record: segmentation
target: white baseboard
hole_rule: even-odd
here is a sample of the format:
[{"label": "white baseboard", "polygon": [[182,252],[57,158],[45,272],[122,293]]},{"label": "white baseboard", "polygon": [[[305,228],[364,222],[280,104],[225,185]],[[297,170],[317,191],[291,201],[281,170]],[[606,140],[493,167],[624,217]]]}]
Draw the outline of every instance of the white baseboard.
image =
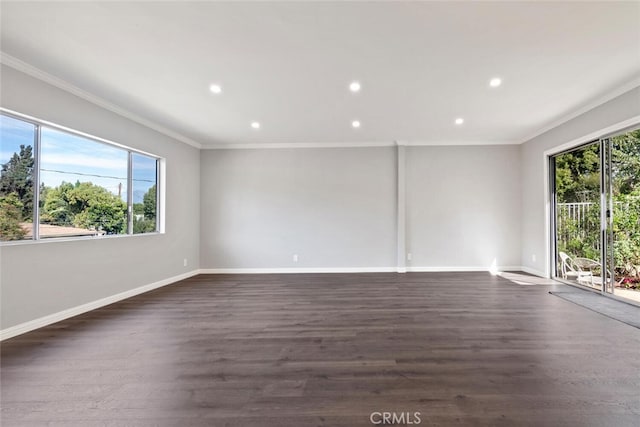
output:
[{"label": "white baseboard", "polygon": [[[430,266],[426,267],[418,266],[407,267],[407,272],[488,272],[492,270],[490,267],[484,266]],[[521,271],[521,266],[499,266],[495,268],[498,271]]]},{"label": "white baseboard", "polygon": [[174,283],[199,274],[199,270],[194,270],[189,272],[162,280],[123,292],[94,301],[49,315],[4,329],[0,331],[0,341],[8,339],[22,334],[90,311],[158,288]]},{"label": "white baseboard", "polygon": [[312,267],[310,268],[223,268],[201,269],[199,270],[199,274],[298,274],[321,273],[359,273],[392,272],[398,272],[398,267],[346,267],[324,268],[316,268]]},{"label": "white baseboard", "polygon": [[[359,273],[392,272],[402,273],[409,272],[487,272],[491,270],[488,266],[448,266],[420,267],[419,266],[402,268],[394,267],[347,267],[325,268],[222,268],[200,269],[198,274],[287,274],[328,273]],[[499,271],[524,271],[522,266],[501,266],[496,269]]]},{"label": "white baseboard", "polygon": [[545,272],[539,271],[529,267],[523,266],[519,268],[521,271],[537,276],[544,278],[549,278],[547,274]]}]

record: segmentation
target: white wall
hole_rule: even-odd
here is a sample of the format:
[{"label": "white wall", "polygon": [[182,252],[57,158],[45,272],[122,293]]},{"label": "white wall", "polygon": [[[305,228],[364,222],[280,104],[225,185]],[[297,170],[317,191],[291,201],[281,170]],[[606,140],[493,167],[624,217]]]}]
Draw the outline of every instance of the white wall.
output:
[{"label": "white wall", "polygon": [[[203,150],[201,154],[201,267],[205,269],[220,268],[359,268],[363,267],[390,268],[395,266],[395,152],[393,147],[375,148],[339,148]],[[293,263],[293,254],[298,254],[299,262]]]},{"label": "white wall", "polygon": [[407,252],[412,253],[412,260],[407,262],[408,267],[444,270],[469,269],[487,269],[493,266],[517,268],[520,264],[520,198],[519,145],[495,145],[491,146],[440,146],[408,147],[406,168],[407,202]]},{"label": "white wall", "polygon": [[[199,267],[199,150],[186,145],[108,111],[57,88],[2,65],[1,93],[0,104],[5,108],[107,139],[166,158],[166,234],[106,238],[90,240],[35,242],[0,247],[0,276],[1,306],[0,327],[4,329],[158,281],[183,274]],[[191,263],[187,268],[182,265],[184,257]]]},{"label": "white wall", "polygon": [[[205,269],[242,269],[297,268],[316,269],[347,268],[371,270],[396,267],[397,232],[396,209],[397,160],[395,147],[372,148],[273,149],[255,150],[204,150],[201,155],[201,267]],[[408,267],[432,269],[489,269],[495,261],[498,266],[520,266],[520,235],[519,146],[455,146],[451,147],[406,147],[407,248],[414,256]],[[299,254],[299,263],[292,262],[292,254]]]},{"label": "white wall", "polygon": [[[522,265],[529,271],[546,276],[550,274],[548,211],[547,156],[552,152],[596,139],[632,123],[640,124],[640,88],[636,88],[524,143],[521,150],[522,176]],[[533,261],[533,254],[537,260]]]}]

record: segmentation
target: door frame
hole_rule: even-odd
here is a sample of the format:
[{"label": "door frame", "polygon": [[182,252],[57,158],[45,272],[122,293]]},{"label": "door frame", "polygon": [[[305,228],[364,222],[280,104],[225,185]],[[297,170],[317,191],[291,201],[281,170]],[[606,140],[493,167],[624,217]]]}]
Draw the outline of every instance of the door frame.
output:
[{"label": "door frame", "polygon": [[[600,293],[608,297],[640,307],[640,303],[619,297],[614,294],[614,283],[615,277],[614,270],[615,262],[612,250],[607,249],[613,241],[613,203],[612,180],[609,173],[603,173],[603,164],[608,172],[612,170],[611,147],[611,138],[640,128],[640,115],[632,118],[548,150],[544,151],[545,205],[546,250],[545,277],[553,279],[565,284]],[[603,283],[599,291],[588,287],[575,284],[557,277],[557,252],[555,186],[555,156],[576,150],[594,143],[599,143],[600,165],[600,228],[601,258]],[[612,275],[609,286],[607,286],[607,270],[611,271]],[[610,292],[606,289],[610,286]]]},{"label": "door frame", "polygon": [[[600,292],[604,289],[604,285],[599,290],[584,286],[565,280],[558,276],[558,267],[557,262],[558,258],[557,237],[557,226],[556,222],[557,214],[557,208],[555,188],[556,183],[555,170],[556,157],[565,154],[577,151],[593,145],[598,145],[599,151],[600,165],[602,165],[603,151],[602,139],[598,138],[590,141],[579,144],[570,148],[565,149],[554,154],[548,155],[548,177],[547,175],[548,185],[549,215],[548,220],[550,225],[549,232],[550,257],[548,258],[549,264],[550,278],[560,281],[563,283],[573,285],[596,292]],[[600,188],[598,197],[601,199],[600,203],[601,209],[600,215],[601,221],[600,233],[601,259],[600,261],[602,265],[602,254],[604,250],[602,237],[604,232],[602,228],[602,194],[603,189],[602,178],[603,180],[602,166],[600,166]]]}]

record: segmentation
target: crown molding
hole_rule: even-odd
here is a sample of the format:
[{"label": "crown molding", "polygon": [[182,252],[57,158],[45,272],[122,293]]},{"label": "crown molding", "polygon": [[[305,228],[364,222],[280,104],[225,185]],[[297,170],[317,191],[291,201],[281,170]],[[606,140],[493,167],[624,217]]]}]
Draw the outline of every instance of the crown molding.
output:
[{"label": "crown molding", "polygon": [[640,86],[640,74],[628,82],[620,86],[604,95],[593,100],[585,104],[571,113],[551,122],[517,143],[522,144],[539,136],[550,130],[555,128],[611,100]]},{"label": "crown molding", "polygon": [[409,147],[414,146],[480,146],[507,145],[518,145],[515,142],[501,141],[410,141],[394,140],[396,141],[370,142],[334,142],[294,143],[222,143],[205,145],[201,146],[203,150],[238,149],[282,149],[305,148],[365,148],[388,147],[405,146]]},{"label": "crown molding", "polygon": [[439,141],[436,140],[432,141],[397,141],[397,145],[402,146],[470,146],[483,146],[506,145],[517,145],[517,142],[507,141],[476,141],[472,140],[468,141],[463,140],[443,141]]},{"label": "crown molding", "polygon": [[32,77],[56,87],[98,106],[139,124],[193,147],[201,149],[203,145],[181,134],[118,106],[102,98],[92,94],[64,80],[50,74],[15,57],[0,51],[0,63],[24,73]]},{"label": "crown molding", "polygon": [[380,147],[392,147],[396,145],[395,142],[391,141],[387,142],[383,141],[384,142],[329,142],[323,143],[319,142],[309,143],[222,143],[201,146],[203,150],[229,149],[279,149],[302,148],[357,148]]}]

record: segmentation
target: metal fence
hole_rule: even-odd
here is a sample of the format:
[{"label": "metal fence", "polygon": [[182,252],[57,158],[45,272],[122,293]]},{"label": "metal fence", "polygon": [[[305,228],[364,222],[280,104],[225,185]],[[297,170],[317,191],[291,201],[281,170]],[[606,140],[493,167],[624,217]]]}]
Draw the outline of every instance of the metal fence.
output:
[{"label": "metal fence", "polygon": [[[592,242],[591,246],[599,252],[601,244],[599,239],[600,233],[600,204],[597,202],[576,202],[574,203],[558,203],[556,206],[556,215],[557,237],[559,242],[568,242],[575,239]],[[626,211],[630,208],[630,202],[616,201],[614,204],[614,215],[624,215]]]},{"label": "metal fence", "polygon": [[561,227],[566,220],[571,220],[573,223],[578,224],[578,228],[587,229],[587,223],[589,214],[593,215],[599,211],[599,203],[587,202],[577,202],[575,203],[558,203],[556,208],[557,212],[557,216],[558,226]]},{"label": "metal fence", "polygon": [[[584,239],[591,235],[599,236],[599,213],[600,207],[599,203],[589,202],[578,202],[574,203],[557,203],[556,208],[557,215],[556,221],[558,236],[558,240],[566,242],[576,238]],[[599,249],[600,245],[598,240],[597,246],[593,249]]]}]

